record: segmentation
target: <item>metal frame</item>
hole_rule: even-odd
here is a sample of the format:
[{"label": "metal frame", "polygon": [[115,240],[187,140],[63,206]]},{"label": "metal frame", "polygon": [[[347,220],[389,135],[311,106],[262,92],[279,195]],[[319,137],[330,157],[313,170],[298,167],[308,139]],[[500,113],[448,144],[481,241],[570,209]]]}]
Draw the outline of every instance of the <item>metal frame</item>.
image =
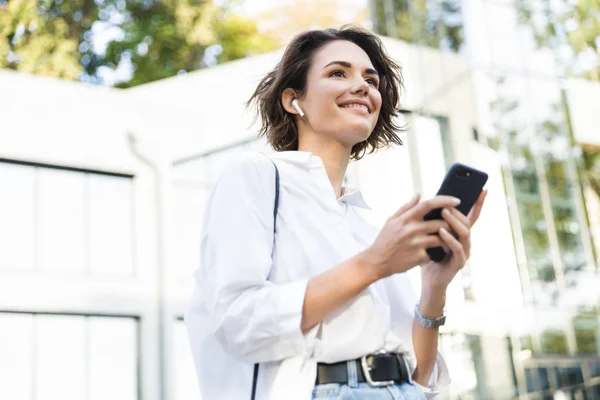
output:
[{"label": "metal frame", "polygon": [[[394,385],[395,382],[393,380],[387,381],[374,381],[369,373],[372,368],[368,364],[366,359],[372,355],[366,355],[361,357],[361,367],[366,380],[370,386],[375,387],[384,387]],[[387,352],[383,351],[376,354],[384,354]]]}]

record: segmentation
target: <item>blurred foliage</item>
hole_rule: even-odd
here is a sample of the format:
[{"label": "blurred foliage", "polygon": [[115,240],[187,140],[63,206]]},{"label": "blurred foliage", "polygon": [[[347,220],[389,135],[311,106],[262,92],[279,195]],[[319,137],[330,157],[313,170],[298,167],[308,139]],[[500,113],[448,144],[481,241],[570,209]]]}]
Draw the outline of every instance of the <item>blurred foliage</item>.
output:
[{"label": "blurred foliage", "polygon": [[345,6],[343,0],[293,0],[283,2],[260,13],[255,17],[260,23],[261,29],[271,37],[275,38],[282,43],[288,43],[294,36],[300,32],[313,29],[322,29],[339,27],[346,24],[356,25],[366,27],[369,17],[367,8],[358,9],[354,6]]},{"label": "blurred foliage", "polygon": [[461,0],[373,0],[373,9],[375,16],[375,27],[377,32],[386,36],[392,37],[438,49],[455,51],[459,51],[463,43],[463,26]]},{"label": "blurred foliage", "polygon": [[[526,258],[520,267],[527,271],[535,294],[543,293],[552,304],[559,300],[561,292],[560,284],[564,284],[563,290],[575,290],[581,281],[581,271],[594,267],[588,265],[575,204],[575,192],[578,188],[569,171],[570,144],[563,118],[563,103],[550,101],[545,103],[549,110],[546,119],[536,119],[524,113],[521,102],[529,96],[519,85],[521,79],[517,75],[489,75],[495,86],[496,96],[489,104],[495,141],[492,146],[506,158],[503,164],[504,180],[508,192],[514,191],[519,230],[512,230],[516,241],[523,240]],[[545,187],[549,196],[549,210],[544,210],[541,177],[545,177]],[[557,244],[561,260],[560,265],[555,265],[552,255],[553,242]],[[554,226],[555,238],[549,236],[549,224]],[[558,282],[556,268],[563,272]],[[526,128],[531,123],[532,129]]]},{"label": "blurred foliage", "polygon": [[[58,6],[49,10],[50,2],[33,0],[12,0],[0,2],[0,67],[36,74],[52,76],[68,79],[76,79],[84,69],[79,62],[79,36],[74,26],[70,25],[71,21],[65,17]],[[77,25],[81,26],[85,23],[80,21]]]},{"label": "blurred foliage", "polygon": [[[55,77],[103,83],[99,71],[103,68],[113,69],[129,64],[132,71],[128,80],[117,85],[121,87],[133,86],[274,49],[281,45],[278,41],[258,31],[257,23],[236,13],[237,1],[221,2],[217,6],[210,0],[71,0],[0,0],[0,67]],[[109,38],[105,50],[101,38]]]},{"label": "blurred foliage", "polygon": [[573,322],[578,351],[579,354],[595,354],[600,352],[600,343],[597,341],[600,336],[600,327],[597,310],[592,306],[581,306],[574,317]]},{"label": "blurred foliage", "polygon": [[536,45],[541,48],[546,47],[558,50],[565,45],[570,51],[566,58],[566,69],[568,74],[597,81],[600,81],[600,0],[559,0],[552,2],[545,0],[540,7],[539,1],[523,0],[517,0],[516,4],[520,22],[533,28]]},{"label": "blurred foliage", "polygon": [[589,184],[598,196],[600,199],[600,149],[584,149],[583,154],[583,161],[584,167]]},{"label": "blurred foliage", "polygon": [[567,354],[568,350],[566,336],[564,331],[556,329],[546,329],[541,333],[541,337],[542,353],[549,354]]}]

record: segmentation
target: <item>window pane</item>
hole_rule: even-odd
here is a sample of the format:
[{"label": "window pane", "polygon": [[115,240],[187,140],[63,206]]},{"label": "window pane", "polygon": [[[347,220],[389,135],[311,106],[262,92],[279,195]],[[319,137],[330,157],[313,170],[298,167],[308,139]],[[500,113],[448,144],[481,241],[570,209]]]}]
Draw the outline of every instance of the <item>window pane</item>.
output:
[{"label": "window pane", "polygon": [[31,400],[32,396],[32,386],[33,368],[32,364],[33,324],[32,316],[24,314],[0,314],[0,399],[23,400]]},{"label": "window pane", "polygon": [[541,390],[546,390],[550,388],[549,378],[548,374],[548,370],[545,368],[538,368],[539,379],[540,387]]},{"label": "window pane", "polygon": [[597,354],[600,350],[600,343],[598,339],[600,336],[600,324],[594,307],[581,307],[573,319],[573,324],[577,345],[577,350],[579,354]]},{"label": "window pane", "polygon": [[565,333],[563,331],[554,329],[546,329],[541,335],[542,352],[549,354],[567,354],[567,345]]},{"label": "window pane", "polygon": [[128,178],[115,177],[96,174],[88,174],[89,182],[90,230],[90,252],[91,272],[105,274],[130,275],[133,271],[132,252],[133,247],[132,238],[132,180]]},{"label": "window pane", "polygon": [[459,0],[375,0],[372,2],[374,23],[377,33],[411,42],[416,42],[431,47],[454,51],[459,51],[462,45],[464,34],[462,29],[463,25],[461,4]]},{"label": "window pane", "polygon": [[203,187],[202,183],[191,183],[185,184],[178,182],[173,185],[173,205],[172,209],[174,238],[173,243],[174,271],[170,271],[178,283],[190,283],[193,272],[200,264],[200,244],[203,214],[205,207],[205,203],[208,198],[209,191]]},{"label": "window pane", "polygon": [[422,194],[423,198],[430,198],[435,196],[446,173],[446,157],[442,134],[438,119],[421,116],[416,116],[414,122],[414,133],[411,138],[417,142],[418,153],[422,187]]},{"label": "window pane", "polygon": [[36,382],[37,400],[80,400],[86,398],[85,338],[84,317],[74,316],[37,316],[37,359]]},{"label": "window pane", "polygon": [[88,322],[90,336],[89,340],[90,370],[90,400],[132,400],[137,399],[137,328],[136,319],[129,318],[89,317]]},{"label": "window pane", "polygon": [[583,383],[583,377],[581,369],[578,365],[574,365],[567,367],[561,368],[557,368],[560,380],[559,386],[568,386],[577,385]]},{"label": "window pane", "polygon": [[600,377],[600,361],[591,361],[589,365],[590,367],[590,373],[591,377]]},{"label": "window pane", "polygon": [[34,207],[35,168],[31,167],[4,163],[0,163],[0,242],[2,246],[0,253],[0,268],[17,268],[30,269],[34,267],[34,220],[35,216]]},{"label": "window pane", "polygon": [[526,370],[525,368],[525,374],[526,382],[527,392],[533,392],[536,390],[534,384],[533,377],[531,369],[527,368]]},{"label": "window pane", "polygon": [[84,174],[68,171],[45,169],[39,168],[39,256],[40,268],[44,270],[61,271],[83,271],[85,266],[85,195]]},{"label": "window pane", "polygon": [[201,400],[197,379],[193,362],[191,350],[185,325],[182,321],[175,321],[173,332],[174,344],[174,375],[173,373],[175,389],[175,400]]}]

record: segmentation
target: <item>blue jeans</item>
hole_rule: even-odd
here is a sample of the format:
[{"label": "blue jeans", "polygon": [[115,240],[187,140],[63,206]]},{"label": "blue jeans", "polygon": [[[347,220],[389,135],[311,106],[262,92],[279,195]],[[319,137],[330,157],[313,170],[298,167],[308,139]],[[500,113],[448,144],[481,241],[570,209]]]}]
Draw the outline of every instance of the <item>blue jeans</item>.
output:
[{"label": "blue jeans", "polygon": [[328,384],[316,385],[313,391],[312,400],[425,400],[426,398],[422,390],[413,384],[409,383],[398,384],[385,387],[372,387],[367,383],[358,383],[357,378],[357,374],[359,366],[357,362],[351,361],[347,363],[348,369],[348,384],[342,384],[334,383]]},{"label": "blue jeans", "polygon": [[333,383],[331,384],[317,385],[313,391],[312,400],[425,400],[425,396],[421,390],[413,384],[407,383],[402,384],[376,388],[372,387],[367,383],[358,383],[355,387],[351,387],[347,384],[341,384]]}]

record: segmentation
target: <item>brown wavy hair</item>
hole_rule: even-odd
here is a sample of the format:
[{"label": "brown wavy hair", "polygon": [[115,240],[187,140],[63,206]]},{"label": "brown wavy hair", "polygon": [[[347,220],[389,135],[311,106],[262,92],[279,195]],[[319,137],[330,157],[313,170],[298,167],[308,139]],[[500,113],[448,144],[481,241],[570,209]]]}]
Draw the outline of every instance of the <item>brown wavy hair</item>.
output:
[{"label": "brown wavy hair", "polygon": [[379,37],[364,29],[352,26],[344,26],[339,29],[311,30],[297,35],[287,47],[280,62],[260,82],[245,106],[256,105],[255,122],[260,117],[261,123],[258,137],[265,136],[270,144],[277,151],[298,150],[298,132],[294,118],[284,108],[281,102],[281,95],[286,88],[291,88],[301,95],[305,92],[308,72],[314,53],[327,43],[338,40],[345,40],[354,43],[366,52],[380,76],[379,90],[382,97],[382,104],[377,123],[368,139],[353,146],[350,159],[359,160],[367,153],[371,153],[378,149],[403,144],[397,133],[404,131],[406,127],[398,125],[395,118],[400,109],[400,100],[401,92],[404,88],[402,70],[401,66],[388,56]]}]

